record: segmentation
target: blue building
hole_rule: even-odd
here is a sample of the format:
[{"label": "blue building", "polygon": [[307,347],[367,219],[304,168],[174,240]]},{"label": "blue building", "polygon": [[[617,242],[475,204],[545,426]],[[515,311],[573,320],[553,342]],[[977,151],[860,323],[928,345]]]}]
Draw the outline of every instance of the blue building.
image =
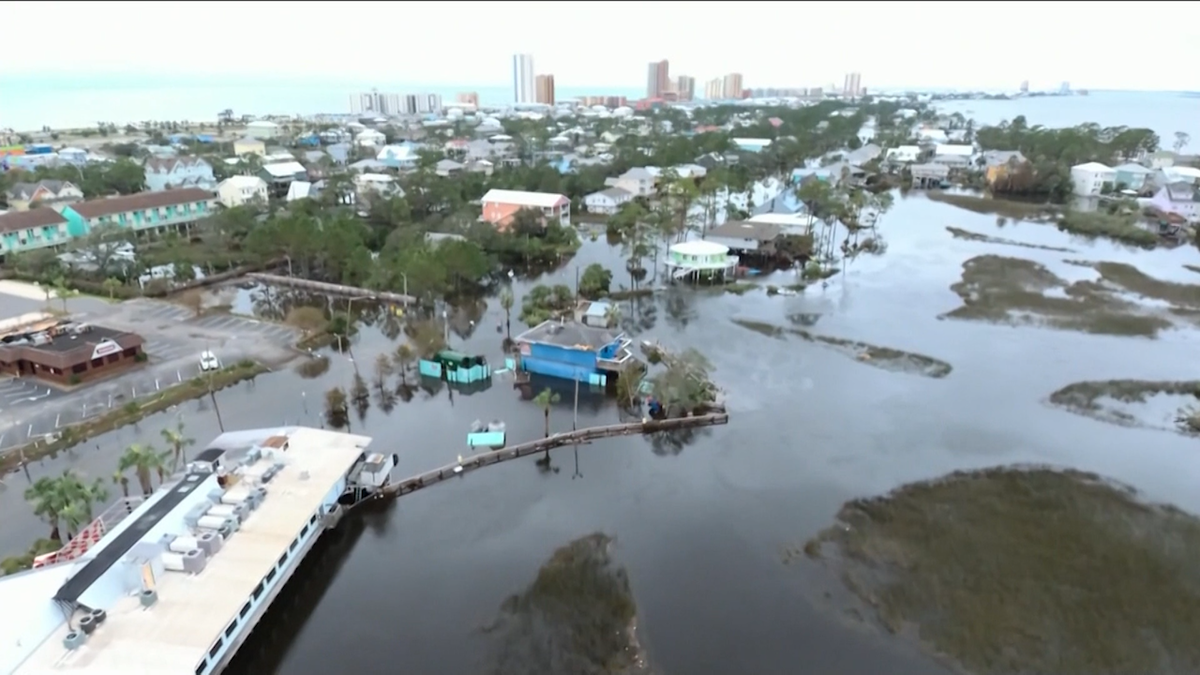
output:
[{"label": "blue building", "polygon": [[607,385],[609,375],[618,374],[637,361],[629,347],[631,342],[624,333],[614,329],[551,320],[542,323],[514,338],[519,352],[513,363],[514,369],[551,377],[577,381],[600,386]]}]

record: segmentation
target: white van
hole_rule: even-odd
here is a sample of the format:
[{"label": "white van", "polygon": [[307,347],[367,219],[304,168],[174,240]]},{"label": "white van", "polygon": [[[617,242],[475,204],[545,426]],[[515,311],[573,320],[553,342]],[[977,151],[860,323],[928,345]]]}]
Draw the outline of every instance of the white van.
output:
[{"label": "white van", "polygon": [[205,372],[219,370],[221,366],[220,362],[214,353],[209,350],[204,350],[200,356],[200,371]]}]

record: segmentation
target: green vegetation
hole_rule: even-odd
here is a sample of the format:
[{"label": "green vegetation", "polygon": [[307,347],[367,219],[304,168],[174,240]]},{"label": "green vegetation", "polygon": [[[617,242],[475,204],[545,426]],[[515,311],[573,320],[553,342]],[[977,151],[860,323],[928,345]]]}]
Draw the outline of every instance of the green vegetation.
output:
[{"label": "green vegetation", "polygon": [[734,319],[733,323],[739,326],[768,337],[781,339],[790,334],[809,342],[819,343],[863,364],[892,372],[910,373],[937,379],[948,376],[952,370],[951,364],[929,356],[832,336],[820,335],[803,329],[782,327],[762,322]]},{"label": "green vegetation", "polygon": [[594,534],[576,540],[557,550],[541,568],[532,584],[520,594],[504,601],[500,617],[484,631],[495,636],[495,654],[489,672],[493,675],[525,675],[529,673],[570,673],[580,675],[610,675],[624,673],[644,672],[644,658],[636,636],[636,606],[625,569],[614,566],[609,551],[613,540],[602,534]]},{"label": "green vegetation", "polygon": [[[975,139],[983,150],[1020,151],[1030,162],[1013,169],[991,187],[992,192],[999,194],[1042,197],[1060,203],[1066,200],[1073,190],[1070,167],[1093,161],[1111,165],[1158,150],[1160,139],[1151,129],[1122,127],[1104,128],[1093,123],[1069,128],[1051,129],[1035,125],[1031,127],[1023,115],[996,126],[979,128],[975,134]],[[1113,186],[1115,190],[1128,186]]]},{"label": "green vegetation", "polygon": [[1200,555],[1200,520],[1175,508],[1141,503],[1132,490],[1082,472],[1041,469],[999,468],[956,473],[935,481],[907,485],[885,497],[851,501],[842,508],[835,525],[822,533],[805,551],[827,562],[889,632],[919,635],[922,646],[953,659],[976,675],[1136,673],[1165,674],[1200,670],[1200,644],[1193,637],[1200,633],[1200,580],[1193,564]]},{"label": "green vegetation", "polygon": [[522,307],[519,320],[531,327],[575,309],[575,295],[567,285],[559,284],[552,287],[544,285],[537,285],[522,298]]},{"label": "green vegetation", "polygon": [[962,240],[1004,245],[1059,252],[1073,253],[1073,249],[1032,244],[1015,240],[987,235],[959,228],[947,226],[946,229],[954,237]]},{"label": "green vegetation", "polygon": [[17,170],[0,172],[0,200],[14,183],[23,182],[36,182],[42,180],[58,180],[70,182],[81,190],[88,199],[109,196],[114,194],[129,195],[145,190],[143,166],[131,159],[123,158],[112,162],[88,162],[85,166],[65,165],[52,167],[41,166],[32,171]]},{"label": "green vegetation", "polygon": [[599,264],[593,263],[584,270],[579,280],[579,293],[580,297],[591,300],[595,300],[608,295],[612,279],[612,272]]},{"label": "green vegetation", "polygon": [[137,422],[150,415],[168,409],[185,401],[197,398],[255,377],[268,369],[256,362],[247,360],[200,377],[195,378],[127,403],[123,407],[111,409],[106,413],[86,421],[60,429],[54,436],[5,451],[0,456],[0,474],[9,471],[27,462],[65,450],[96,436]]},{"label": "green vegetation", "polygon": [[1075,234],[1087,236],[1101,236],[1137,246],[1148,248],[1154,247],[1159,241],[1158,235],[1138,225],[1138,214],[1113,214],[1101,212],[1083,212],[1068,210],[1058,222],[1059,229]]},{"label": "green vegetation", "polygon": [[[1077,382],[1055,391],[1049,398],[1050,403],[1075,413],[1117,425],[1150,428],[1192,434],[1200,432],[1200,409],[1196,408],[1200,400],[1200,381],[1186,381],[1109,380]],[[1165,425],[1160,415],[1146,406],[1152,398],[1168,398],[1175,402],[1177,411],[1173,419],[1174,426]]]}]

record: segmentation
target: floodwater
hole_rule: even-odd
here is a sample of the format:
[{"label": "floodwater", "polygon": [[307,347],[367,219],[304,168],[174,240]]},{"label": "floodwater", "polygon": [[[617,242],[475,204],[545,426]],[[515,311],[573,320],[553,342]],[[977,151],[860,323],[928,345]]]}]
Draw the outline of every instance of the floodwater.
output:
[{"label": "floodwater", "polygon": [[[879,221],[887,252],[850,261],[842,273],[795,296],[680,289],[623,305],[632,331],[671,346],[694,346],[708,355],[728,399],[731,424],[695,433],[687,442],[627,437],[554,452],[551,472],[540,471],[532,459],[506,463],[404,498],[335,534],[234,663],[233,671],[304,675],[336,671],[472,674],[484,672],[495,647],[481,628],[493,622],[506,598],[526,588],[555,549],[598,530],[614,537],[613,557],[628,570],[639,613],[638,635],[657,671],[667,674],[944,673],[909,646],[833,616],[817,601],[827,580],[808,561],[784,565],[782,553],[827,527],[843,502],[956,470],[1023,462],[1066,465],[1116,478],[1145,491],[1150,498],[1200,512],[1200,468],[1194,440],[1172,433],[1113,426],[1046,406],[1043,399],[1072,381],[1114,379],[1190,379],[1198,334],[1179,330],[1136,339],[936,318],[961,304],[949,286],[959,280],[963,261],[986,253],[1030,258],[1069,280],[1091,272],[1063,259],[1130,262],[1153,276],[1184,282],[1196,280],[1182,265],[1200,259],[1194,247],[1148,252],[1074,238],[1044,224],[1013,223],[935,203],[914,192]],[[504,419],[513,443],[542,434],[542,414],[500,375],[489,390],[467,396],[422,392],[385,414],[375,403],[361,420],[352,413],[352,430],[374,436],[374,450],[399,453],[402,475],[447,463],[465,451],[465,435],[472,420]],[[356,362],[369,383],[374,357],[393,348],[377,329],[365,328],[355,339],[352,356],[334,353],[329,371],[312,380],[281,371],[217,395],[226,428],[298,423],[320,425],[322,392],[333,386],[349,387]],[[217,431],[211,403],[196,401],[81,446],[73,454],[31,468],[34,476],[62,470],[69,462],[91,475],[109,476],[122,446],[151,439],[182,414],[192,435],[204,440]],[[950,363],[954,371],[940,379],[872,368],[811,341],[774,339],[736,325],[732,319],[769,323],[925,355]],[[45,531],[20,502],[25,477],[11,473],[0,499],[5,519],[0,545],[7,555]],[[500,361],[503,312],[492,299],[469,337],[452,335],[452,346]],[[542,281],[573,283],[576,269],[596,260],[623,269],[602,239],[585,246],[573,263]],[[955,239],[946,227],[1076,251],[1069,254]],[[616,420],[614,407],[584,391],[578,409],[579,426]],[[571,428],[573,390],[561,384],[562,399],[550,416],[554,430]],[[786,286],[792,273],[777,273],[761,282]],[[517,298],[537,281],[516,282]]]}]

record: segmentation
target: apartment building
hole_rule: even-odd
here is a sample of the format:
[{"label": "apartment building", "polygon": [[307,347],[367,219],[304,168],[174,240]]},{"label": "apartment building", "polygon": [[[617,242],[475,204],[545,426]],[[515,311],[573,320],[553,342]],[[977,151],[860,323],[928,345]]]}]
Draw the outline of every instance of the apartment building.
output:
[{"label": "apartment building", "polygon": [[565,196],[560,194],[492,189],[485,194],[481,201],[482,210],[481,219],[494,225],[498,229],[503,230],[509,228],[517,212],[527,208],[539,210],[542,214],[544,223],[555,222],[565,226],[570,226],[570,200]]},{"label": "apartment building", "polygon": [[731,73],[724,76],[722,92],[725,99],[739,99],[743,97],[743,76],[739,73]]},{"label": "apartment building", "polygon": [[535,81],[532,54],[514,54],[513,59],[513,94],[515,103],[530,103],[535,102]]},{"label": "apartment building", "polygon": [[682,75],[677,78],[675,86],[675,91],[677,95],[677,100],[682,101],[690,101],[694,99],[695,89],[695,78],[686,75]]},{"label": "apartment building", "polygon": [[650,63],[648,68],[647,91],[647,98],[652,99],[657,99],[662,98],[664,93],[670,90],[671,83],[669,75],[669,60],[664,60]]},{"label": "apartment building", "polygon": [[536,75],[535,84],[535,102],[550,105],[554,105],[555,101],[555,83],[553,74]]}]

